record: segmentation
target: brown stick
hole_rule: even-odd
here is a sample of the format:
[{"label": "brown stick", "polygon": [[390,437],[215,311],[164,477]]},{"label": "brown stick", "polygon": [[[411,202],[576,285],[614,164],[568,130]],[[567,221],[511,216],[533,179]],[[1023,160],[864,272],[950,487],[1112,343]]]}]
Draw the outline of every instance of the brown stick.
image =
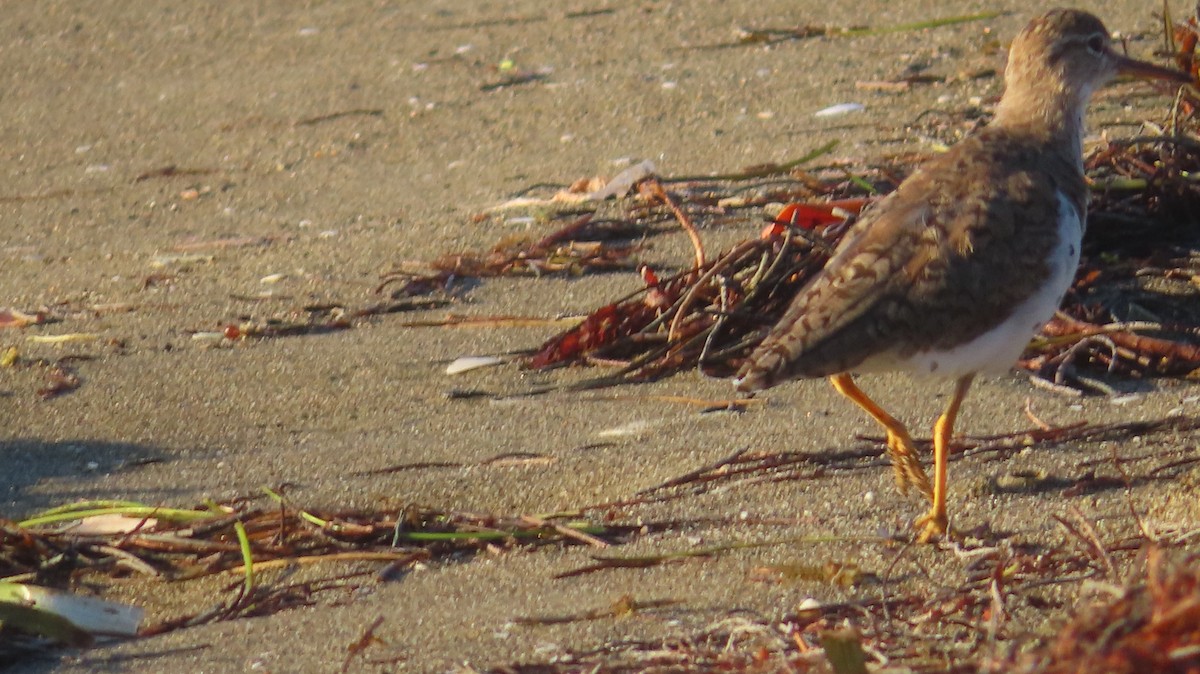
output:
[{"label": "brown stick", "polygon": [[706,263],[706,257],[703,243],[695,226],[689,217],[663,188],[657,178],[652,177],[643,182],[652,194],[663,201],[672,211],[682,227],[689,236],[695,252],[695,263],[696,269],[702,269]]},{"label": "brown stick", "polygon": [[1094,324],[1076,319],[1062,312],[1058,312],[1042,331],[1047,335],[1058,336],[1077,334],[1083,337],[1105,335],[1117,346],[1134,351],[1138,356],[1148,359],[1147,364],[1160,373],[1182,367],[1190,370],[1200,366],[1200,346],[1159,338],[1142,336],[1128,330],[1115,330],[1108,326]]}]

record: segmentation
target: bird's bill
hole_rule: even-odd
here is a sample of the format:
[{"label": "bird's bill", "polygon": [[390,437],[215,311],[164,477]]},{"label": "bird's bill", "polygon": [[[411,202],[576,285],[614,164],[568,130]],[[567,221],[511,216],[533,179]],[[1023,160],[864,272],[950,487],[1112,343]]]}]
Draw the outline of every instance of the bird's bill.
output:
[{"label": "bird's bill", "polygon": [[1144,79],[1156,79],[1172,81],[1183,83],[1190,83],[1194,80],[1190,75],[1184,72],[1159,66],[1151,63],[1134,59],[1121,55],[1114,54],[1118,73]]}]

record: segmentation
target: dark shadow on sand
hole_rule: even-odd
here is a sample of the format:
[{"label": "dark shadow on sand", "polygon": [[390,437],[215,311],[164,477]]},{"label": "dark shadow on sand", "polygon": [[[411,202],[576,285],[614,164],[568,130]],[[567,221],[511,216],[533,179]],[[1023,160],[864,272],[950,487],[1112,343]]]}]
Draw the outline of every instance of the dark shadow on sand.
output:
[{"label": "dark shadow on sand", "polygon": [[[133,470],[148,464],[169,460],[160,450],[140,444],[103,442],[88,440],[68,440],[51,442],[35,439],[16,438],[0,442],[0,517],[16,519],[37,511],[84,498],[69,486],[74,479],[87,486],[86,499],[128,498],[122,494],[111,494],[96,486],[96,475]],[[31,492],[30,488],[48,480],[57,480],[56,486]],[[162,490],[164,499],[176,490]],[[138,497],[146,498],[144,491]]]}]

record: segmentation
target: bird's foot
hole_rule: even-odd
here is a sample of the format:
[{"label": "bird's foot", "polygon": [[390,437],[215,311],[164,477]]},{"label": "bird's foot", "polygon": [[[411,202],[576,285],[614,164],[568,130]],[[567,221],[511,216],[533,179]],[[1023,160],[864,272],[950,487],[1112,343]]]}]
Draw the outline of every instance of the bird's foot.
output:
[{"label": "bird's foot", "polygon": [[931,483],[919,460],[911,439],[905,435],[894,434],[889,431],[887,438],[888,453],[894,469],[897,486],[902,494],[907,494],[910,488],[915,488],[929,500],[933,501],[933,491]]},{"label": "bird's foot", "polygon": [[931,508],[929,512],[915,520],[913,527],[921,531],[916,538],[918,543],[928,543],[935,539],[947,534],[949,530],[948,525],[948,517],[944,509]]}]

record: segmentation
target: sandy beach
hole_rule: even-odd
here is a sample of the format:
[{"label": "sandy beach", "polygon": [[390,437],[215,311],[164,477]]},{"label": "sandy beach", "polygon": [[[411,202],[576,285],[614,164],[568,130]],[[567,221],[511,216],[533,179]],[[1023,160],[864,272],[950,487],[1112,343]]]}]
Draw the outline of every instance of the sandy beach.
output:
[{"label": "sandy beach", "polygon": [[[779,448],[829,457],[869,449],[876,428],[821,380],[775,388],[743,413],[707,411],[666,397],[731,398],[731,384],[690,372],[653,384],[499,400],[447,397],[452,388],[506,393],[597,374],[576,368],[535,375],[510,364],[448,377],[445,365],[459,356],[507,353],[540,345],[557,327],[405,327],[405,322],[446,316],[578,316],[641,286],[636,272],[469,282],[451,307],[377,316],[325,334],[229,342],[193,337],[234,324],[303,320],[311,306],[364,307],[379,301],[380,275],[404,263],[486,248],[504,236],[538,233],[536,221],[475,217],[536,185],[609,175],[646,158],[664,175],[715,173],[794,159],[837,139],[831,159],[864,162],[933,148],[912,126],[922,113],[987,109],[999,94],[1006,44],[1041,5],[1009,1],[823,3],[803,1],[475,2],[188,3],[182,2],[13,2],[0,16],[0,139],[5,169],[0,195],[0,307],[47,312],[47,325],[0,329],[0,348],[16,345],[22,359],[68,360],[79,389],[44,401],[47,368],[6,368],[0,380],[0,517],[12,520],[77,499],[124,499],[177,508],[258,495],[262,486],[286,486],[290,502],[310,508],[402,509],[406,504],[510,516],[552,513],[623,499],[745,449]],[[812,479],[750,482],[610,513],[619,523],[661,523],[604,553],[634,556],[744,543],[787,541],[646,568],[553,578],[590,563],[597,551],[582,544],[521,548],[420,564],[398,579],[320,594],[310,606],[83,650],[31,655],[7,667],[13,672],[326,672],[342,670],[350,646],[379,618],[378,639],[348,671],[466,671],[533,663],[623,640],[681,639],[733,618],[770,624],[810,599],[821,603],[950,588],[970,573],[970,558],[944,546],[898,547],[855,540],[905,532],[924,504],[896,492],[884,461],[844,461]],[[1200,431],[1122,435],[963,458],[952,465],[951,514],[961,531],[999,532],[1009,548],[1078,546],[1054,518],[1082,516],[1108,541],[1150,525],[1197,529],[1197,464],[1160,475],[1155,466],[1196,455]],[[1026,374],[979,380],[959,422],[960,432],[976,437],[1030,428],[1027,408],[1052,426],[1200,417],[1200,386],[1178,380],[1118,381],[1121,396],[1064,397],[1032,386]],[[201,610],[219,599],[236,577],[183,583],[130,578],[106,590],[106,596],[143,605],[153,620]],[[1134,135],[1143,119],[1161,120],[1171,100],[1159,90],[1124,84],[1094,96],[1092,130],[1116,137]],[[876,375],[862,385],[924,438],[951,390],[946,383]],[[937,28],[738,46],[738,29],[894,25],[981,12],[999,16]],[[1158,6],[1124,0],[1092,7],[1138,58],[1152,59],[1162,40]],[[1080,584],[1064,582],[1008,606],[1010,633],[1050,633],[1080,600]],[[889,580],[846,587],[815,580],[763,581],[755,569],[833,560]],[[516,619],[604,610],[625,595],[662,606],[625,617],[524,625]],[[681,234],[655,237],[640,259],[664,267],[688,263],[691,245]],[[757,234],[760,220],[702,227],[713,250]],[[893,92],[856,86],[908,72],[935,75],[937,80]],[[842,116],[814,117],[817,110],[851,101],[865,108]],[[459,466],[388,473],[371,471],[424,461]],[[373,567],[299,569],[289,580]],[[1096,489],[1068,489],[1088,477],[1122,478]],[[88,341],[43,342],[33,336],[88,334]],[[518,453],[538,461],[489,462]]]}]

